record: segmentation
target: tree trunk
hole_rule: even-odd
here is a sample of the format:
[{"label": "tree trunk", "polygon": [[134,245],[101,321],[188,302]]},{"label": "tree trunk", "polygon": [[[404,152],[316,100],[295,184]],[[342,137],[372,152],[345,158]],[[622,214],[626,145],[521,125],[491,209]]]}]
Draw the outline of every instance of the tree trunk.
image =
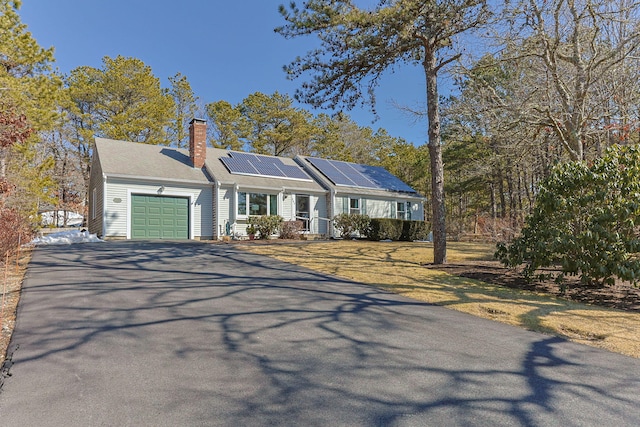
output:
[{"label": "tree trunk", "polygon": [[425,61],[423,62],[426,78],[427,102],[428,128],[428,147],[430,156],[432,209],[432,223],[434,254],[434,264],[446,264],[446,239],[444,177],[444,170],[440,137],[440,128],[439,105],[437,82],[437,69],[435,53],[425,48]]},{"label": "tree trunk", "polygon": [[524,176],[523,178],[524,184],[524,188],[527,201],[527,212],[522,212],[524,218],[528,214],[532,212],[533,199],[531,194],[533,187],[534,183],[533,172],[530,181],[525,168],[523,171]]},{"label": "tree trunk", "polygon": [[494,240],[496,239],[497,208],[496,192],[495,177],[492,175],[489,180],[490,199],[491,213],[491,224],[490,222],[491,235]]},{"label": "tree trunk", "polygon": [[503,219],[506,217],[507,204],[506,202],[504,186],[504,177],[502,168],[498,167],[496,174],[497,181],[498,193],[500,201],[500,210],[499,217]]}]

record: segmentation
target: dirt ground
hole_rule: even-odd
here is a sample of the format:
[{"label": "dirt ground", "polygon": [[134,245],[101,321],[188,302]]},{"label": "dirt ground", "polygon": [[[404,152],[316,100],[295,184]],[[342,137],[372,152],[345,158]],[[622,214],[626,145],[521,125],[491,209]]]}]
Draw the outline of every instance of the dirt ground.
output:
[{"label": "dirt ground", "polygon": [[512,288],[544,293],[579,302],[611,308],[634,312],[640,312],[640,288],[634,287],[630,284],[625,282],[617,282],[615,286],[600,289],[593,286],[582,284],[578,278],[569,277],[566,281],[566,292],[562,294],[559,286],[551,280],[547,281],[527,283],[519,274],[517,270],[504,267],[497,261],[475,261],[466,263],[439,265],[426,265],[427,268],[438,269],[457,276],[475,279],[485,282]]},{"label": "dirt ground", "polygon": [[6,354],[15,323],[17,306],[19,301],[21,287],[27,265],[30,259],[32,250],[27,249],[19,252],[19,258],[17,261],[14,255],[10,258],[8,264],[4,262],[0,263],[0,366],[0,384],[2,384],[3,375],[8,367],[4,366],[5,356],[12,356]]}]

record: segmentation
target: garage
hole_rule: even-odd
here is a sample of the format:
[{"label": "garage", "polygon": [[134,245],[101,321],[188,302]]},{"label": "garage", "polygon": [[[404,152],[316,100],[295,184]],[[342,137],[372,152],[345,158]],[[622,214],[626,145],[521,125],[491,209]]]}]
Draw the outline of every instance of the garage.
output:
[{"label": "garage", "polygon": [[136,239],[189,239],[189,198],[178,197],[132,194],[131,199],[131,238]]}]

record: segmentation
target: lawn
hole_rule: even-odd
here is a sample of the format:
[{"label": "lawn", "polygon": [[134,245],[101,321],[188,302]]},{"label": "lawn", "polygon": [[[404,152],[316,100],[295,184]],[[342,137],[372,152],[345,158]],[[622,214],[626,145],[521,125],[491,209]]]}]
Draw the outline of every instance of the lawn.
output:
[{"label": "lawn", "polygon": [[[509,288],[453,275],[437,269],[427,268],[423,264],[433,261],[433,249],[431,243],[349,241],[290,242],[274,241],[270,243],[241,245],[247,250],[322,272],[374,286],[412,298],[535,331],[561,336],[573,341],[640,358],[640,313],[607,308],[570,301],[541,293]],[[491,261],[495,246],[486,244],[450,242],[448,246],[448,263],[470,263]]]}]

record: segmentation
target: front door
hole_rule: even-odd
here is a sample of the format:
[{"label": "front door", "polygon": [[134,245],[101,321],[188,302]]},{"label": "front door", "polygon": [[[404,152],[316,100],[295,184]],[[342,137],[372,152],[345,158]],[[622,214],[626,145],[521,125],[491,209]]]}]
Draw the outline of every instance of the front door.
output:
[{"label": "front door", "polygon": [[309,231],[310,205],[310,195],[296,195],[296,220],[299,220],[303,222],[303,231]]}]

